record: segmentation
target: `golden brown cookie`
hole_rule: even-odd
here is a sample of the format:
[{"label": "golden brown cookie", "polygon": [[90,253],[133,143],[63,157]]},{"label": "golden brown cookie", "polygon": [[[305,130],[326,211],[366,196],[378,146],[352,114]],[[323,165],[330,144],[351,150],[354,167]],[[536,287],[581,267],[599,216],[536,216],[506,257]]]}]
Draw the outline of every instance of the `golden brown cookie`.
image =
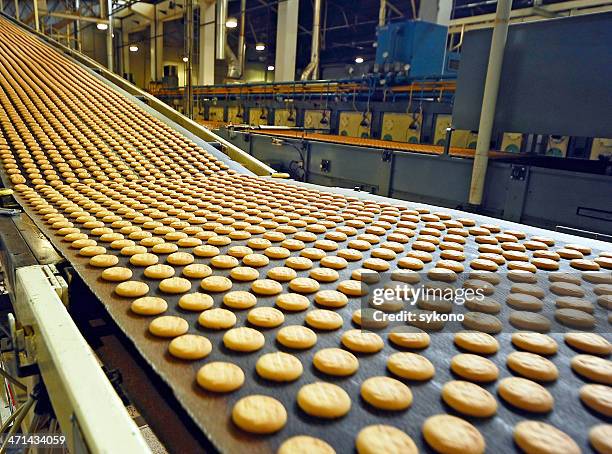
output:
[{"label": "golden brown cookie", "polygon": [[263,378],[277,382],[287,382],[296,380],[303,374],[303,368],[302,364],[298,358],[292,355],[282,352],[275,352],[262,355],[258,360],[256,364],[256,372]]},{"label": "golden brown cookie", "polygon": [[210,295],[202,293],[187,293],[189,294],[182,295],[178,302],[178,306],[184,310],[193,311],[203,311],[212,307],[214,303],[213,299]]},{"label": "golden brown cookie", "polygon": [[488,382],[496,380],[499,374],[499,371],[496,365],[491,361],[481,356],[473,354],[458,354],[452,358],[450,367],[454,373],[467,380],[478,382]]},{"label": "golden brown cookie", "polygon": [[527,378],[537,381],[553,381],[557,379],[559,374],[558,370],[553,362],[537,354],[529,352],[513,352],[508,355],[506,359],[508,368],[517,373]]},{"label": "golden brown cookie", "polygon": [[612,361],[592,355],[581,354],[573,357],[571,361],[571,367],[577,374],[596,382],[608,385],[612,385]]},{"label": "golden brown cookie", "polygon": [[591,428],[589,432],[589,439],[590,443],[598,454],[609,454],[612,450],[612,424],[601,424]]},{"label": "golden brown cookie", "polygon": [[151,279],[165,279],[174,276],[175,272],[174,268],[168,265],[162,264],[151,265],[146,267],[144,271],[145,276]]},{"label": "golden brown cookie", "polygon": [[580,454],[581,450],[572,438],[563,432],[551,425],[540,421],[532,421],[526,420],[518,423],[514,429],[514,440],[521,449],[528,454],[556,454],[560,453],[569,454]]},{"label": "golden brown cookie", "polygon": [[148,293],[149,289],[148,285],[146,283],[138,281],[126,281],[118,284],[115,288],[115,293],[120,296],[132,298],[144,296]]},{"label": "golden brown cookie", "polygon": [[308,349],[315,345],[317,341],[317,335],[309,328],[299,325],[290,325],[280,329],[277,333],[276,340],[281,344],[289,348],[298,349]]},{"label": "golden brown cookie", "polygon": [[223,297],[223,303],[227,306],[234,309],[245,309],[253,307],[257,304],[257,300],[256,296],[249,292],[245,291],[231,291],[226,293]]},{"label": "golden brown cookie", "polygon": [[545,355],[551,355],[556,353],[558,349],[557,342],[552,338],[544,334],[533,332],[517,332],[512,334],[511,340],[514,345],[519,348],[530,352]]},{"label": "golden brown cookie", "polygon": [[353,351],[361,353],[374,353],[382,350],[384,344],[382,338],[375,333],[366,331],[359,329],[353,329],[344,332],[341,338],[342,344],[347,348]]},{"label": "golden brown cookie", "polygon": [[178,358],[188,360],[194,360],[201,359],[209,355],[212,349],[212,345],[206,337],[192,334],[184,334],[172,339],[168,347],[168,350],[171,355]]},{"label": "golden brown cookie", "polygon": [[359,366],[359,361],[351,352],[337,348],[327,348],[317,351],[313,358],[313,365],[320,371],[327,374],[335,376],[348,376],[354,374],[357,370]]},{"label": "golden brown cookie", "polygon": [[407,352],[397,352],[388,357],[387,364],[387,368],[394,374],[402,378],[410,380],[417,380],[421,381],[431,379],[435,374],[435,369],[432,363],[425,357],[418,354]]},{"label": "golden brown cookie", "polygon": [[600,335],[595,333],[579,332],[567,333],[564,339],[567,344],[576,349],[590,354],[601,355],[609,355],[612,351],[612,344],[606,339]]},{"label": "golden brown cookie", "polygon": [[244,373],[240,367],[232,363],[224,362],[210,362],[201,367],[197,374],[197,383],[203,388],[209,391],[218,392],[231,392],[241,387],[245,379]]},{"label": "golden brown cookie", "polygon": [[231,280],[223,276],[213,275],[203,279],[200,285],[203,290],[211,292],[223,292],[229,290],[232,286]]},{"label": "golden brown cookie", "polygon": [[130,306],[131,311],[137,314],[142,315],[157,315],[161,314],[166,311],[168,306],[165,300],[161,298],[157,297],[142,297],[133,301]]},{"label": "golden brown cookie", "polygon": [[606,385],[596,384],[585,384],[580,390],[579,395],[582,402],[590,408],[608,417],[612,417],[612,387]]},{"label": "golden brown cookie", "polygon": [[232,328],[225,333],[223,337],[223,342],[226,347],[231,350],[243,352],[252,352],[261,349],[265,343],[265,338],[262,333],[257,330],[247,327],[239,327],[237,328]]},{"label": "golden brown cookie", "polygon": [[187,321],[180,317],[174,316],[160,316],[151,321],[149,325],[149,332],[154,335],[160,337],[176,337],[185,334],[189,327]]},{"label": "golden brown cookie", "polygon": [[287,418],[287,413],[283,405],[277,400],[271,397],[263,395],[249,395],[239,400],[234,406],[232,412],[232,419],[239,428],[248,432],[256,434],[269,434],[279,431],[286,424]]},{"label": "golden brown cookie", "polygon": [[440,453],[447,454],[482,454],[485,450],[485,441],[478,429],[468,422],[460,418],[445,414],[437,414],[426,419],[423,425],[422,430],[423,435],[428,444],[435,450]]},{"label": "golden brown cookie", "polygon": [[312,416],[328,419],[332,419],[341,417],[347,414],[351,407],[351,399],[347,393],[339,386],[331,383],[323,382],[316,382],[302,386],[297,395],[297,402],[300,408],[306,413]]},{"label": "golden brown cookie", "polygon": [[367,379],[362,383],[360,393],[363,399],[371,405],[379,409],[393,411],[403,410],[409,407],[412,403],[413,397],[410,388],[403,383],[395,379],[384,376],[375,376]]},{"label": "golden brown cookie", "polygon": [[172,277],[162,280],[159,284],[159,290],[165,293],[172,294],[178,294],[185,293],[191,290],[191,282],[185,278],[177,277]]},{"label": "golden brown cookie", "polygon": [[403,454],[418,454],[418,449],[413,440],[404,432],[392,426],[384,425],[370,425],[361,430],[357,436],[356,441],[356,447],[358,454],[402,453]]},{"label": "golden brown cookie", "polygon": [[236,323],[237,319],[234,313],[226,309],[218,308],[211,308],[213,309],[206,310],[201,313],[198,319],[198,323],[202,326],[206,328],[218,330],[221,329],[227,329],[233,327]]},{"label": "golden brown cookie", "polygon": [[284,441],[279,448],[276,454],[335,454],[336,452],[329,444],[322,440],[317,438],[305,435],[299,435],[290,438]]},{"label": "golden brown cookie", "polygon": [[509,377],[499,381],[498,392],[501,397],[510,404],[525,411],[537,413],[546,413],[552,410],[554,403],[554,398],[546,389],[534,381],[518,377]]},{"label": "golden brown cookie", "polygon": [[453,380],[445,383],[442,389],[441,395],[444,402],[457,411],[469,416],[480,417],[492,417],[497,411],[497,402],[494,396],[490,394],[487,390],[471,382],[458,380]]}]

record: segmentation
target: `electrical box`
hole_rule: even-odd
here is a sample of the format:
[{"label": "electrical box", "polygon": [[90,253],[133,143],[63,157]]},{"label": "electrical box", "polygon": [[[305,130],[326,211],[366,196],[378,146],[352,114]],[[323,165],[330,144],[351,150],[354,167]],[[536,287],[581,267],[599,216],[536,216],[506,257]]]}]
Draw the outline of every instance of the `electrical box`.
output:
[{"label": "electrical box", "polygon": [[502,142],[501,147],[501,151],[517,153],[520,152],[522,143],[522,137],[523,137],[522,133],[514,133],[508,132],[503,134]]},{"label": "electrical box", "polygon": [[383,120],[381,136],[382,139],[391,141],[413,143],[419,143],[421,135],[422,115],[419,113],[385,113],[383,116]]},{"label": "electrical box", "polygon": [[330,127],[331,119],[331,110],[305,110],[304,117],[304,123],[303,127],[307,129],[313,129],[329,131]]},{"label": "electrical box", "polygon": [[419,78],[440,76],[444,73],[447,33],[447,27],[432,23],[415,20],[400,22],[393,22],[377,28],[376,64],[383,68],[388,67],[410,65],[408,73],[410,78]]},{"label": "electrical box", "polygon": [[606,138],[594,138],[591,148],[590,160],[598,160],[600,155],[608,158],[612,158],[612,139]]},{"label": "electrical box", "polygon": [[566,157],[570,138],[569,136],[563,136],[551,135],[548,139],[547,147],[545,155],[549,156],[562,157]]},{"label": "electrical box", "polygon": [[275,109],[274,114],[274,126],[279,126],[296,127],[296,121],[297,113],[295,109]]},{"label": "electrical box", "polygon": [[[456,130],[452,132],[451,141],[451,146],[461,148],[476,148],[477,137],[477,133],[469,130]],[[451,115],[440,114],[436,116],[434,136],[434,144],[440,146],[444,146],[446,141],[446,129],[452,125],[452,119]]]},{"label": "electrical box", "polygon": [[268,123],[267,117],[268,113],[267,109],[258,107],[249,109],[249,113],[248,122],[251,126],[267,125]]},{"label": "electrical box", "polygon": [[246,124],[248,119],[245,111],[243,107],[239,106],[232,106],[227,108],[227,121],[233,124]]},{"label": "electrical box", "polygon": [[206,118],[210,121],[220,121],[218,122],[224,121],[224,107],[216,106],[211,106],[208,110],[208,118]]},{"label": "electrical box", "polygon": [[372,116],[371,113],[353,112],[341,112],[339,122],[339,134],[343,136],[363,138],[370,138],[371,120]]}]

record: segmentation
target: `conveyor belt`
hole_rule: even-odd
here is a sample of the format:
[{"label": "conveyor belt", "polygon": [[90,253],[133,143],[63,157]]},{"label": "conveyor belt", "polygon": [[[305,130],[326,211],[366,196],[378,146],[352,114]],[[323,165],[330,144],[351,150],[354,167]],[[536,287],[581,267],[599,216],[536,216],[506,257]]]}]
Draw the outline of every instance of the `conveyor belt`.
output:
[{"label": "conveyor belt", "polygon": [[[258,134],[301,139],[346,145],[357,146],[379,149],[438,155],[444,154],[444,147],[430,144],[417,144],[369,138],[361,138],[338,135],[334,134],[314,133],[298,131],[290,131],[267,129],[262,129],[252,128],[249,132]],[[475,150],[466,148],[456,147],[450,147],[449,154],[454,157],[474,158]],[[511,153],[498,151],[489,151],[489,158],[494,159],[515,159],[521,157],[515,153]],[[213,129],[226,124],[225,122],[213,121],[200,121],[200,124]]]},{"label": "conveyor belt", "polygon": [[[390,269],[397,269],[398,259],[413,250],[418,231],[428,228],[466,231],[471,222],[489,227],[490,235],[473,229],[464,248],[466,270],[473,266],[483,240],[497,243],[498,230],[519,230],[529,237],[548,235],[552,251],[567,243],[579,243],[594,250],[587,256],[597,257],[607,244],[463,213],[348,192],[239,174],[201,147],[178,134],[80,68],[6,21],[0,21],[0,148],[3,170],[18,194],[17,200],[71,263],[155,371],[169,384],[180,402],[213,444],[223,452],[268,452],[276,449],[285,438],[305,433],[324,439],[339,452],[352,452],[356,433],[369,424],[392,424],[407,433],[423,451],[430,450],[421,435],[421,426],[427,416],[454,411],[440,401],[440,387],[454,377],[449,370],[450,357],[458,353],[450,333],[431,334],[431,345],[421,353],[435,365],[436,377],[424,383],[408,382],[415,397],[411,408],[397,413],[375,410],[358,397],[360,385],[367,376],[389,374],[385,368],[386,357],[397,350],[380,331],[385,343],[383,351],[370,355],[358,354],[361,369],[354,375],[340,380],[315,371],[311,357],[321,348],[340,345],[341,332],[350,327],[352,312],[360,307],[358,298],[351,298],[347,306],[338,310],[345,322],[342,331],[318,332],[318,345],[308,350],[289,350],[274,341],[279,328],[265,330],[266,343],[261,351],[242,355],[223,347],[222,333],[203,329],[197,325],[198,313],[188,313],[177,307],[178,296],[161,293],[157,282],[143,276],[143,269],[128,264],[128,257],[104,241],[106,232],[118,233],[137,242],[156,236],[169,243],[188,238],[205,240],[213,232],[231,239],[231,244],[219,248],[222,254],[231,246],[245,245],[245,241],[231,238],[237,232],[249,232],[253,238],[269,236],[272,231],[291,237],[297,232],[318,231],[317,238],[352,223],[359,235],[369,230],[382,244],[392,232],[408,236],[397,258],[389,259]],[[154,337],[146,331],[151,318],[136,316],[128,310],[131,299],[117,297],[114,284],[100,280],[101,269],[88,265],[89,259],[65,239],[76,230],[89,236],[133,271],[133,280],[148,283],[150,295],[162,296],[168,303],[167,315],[177,315],[188,321],[190,332],[205,335],[213,344],[213,353],[204,360],[188,362],[175,359],[167,353],[168,341]],[[560,379],[546,386],[556,399],[555,410],[545,415],[530,414],[509,406],[500,399],[497,416],[485,419],[466,417],[483,435],[491,452],[513,452],[512,429],[519,420],[536,419],[551,423],[571,436],[587,452],[587,429],[606,420],[581,404],[577,392],[587,380],[570,371],[569,361],[577,352],[564,344],[560,325],[553,319],[554,303],[547,291],[545,315],[549,316],[560,351],[550,359],[559,367]],[[280,400],[289,414],[287,426],[272,436],[252,436],[232,424],[229,413],[237,400],[249,394],[265,394]],[[348,391],[354,405],[347,416],[330,422],[310,417],[299,409],[294,398],[302,385],[319,380],[332,381]],[[227,396],[203,391],[194,383],[197,370],[204,364],[214,360],[233,361],[243,369],[247,378],[245,386]],[[280,350],[287,351],[301,359],[305,374],[293,383],[279,384],[258,377],[254,365],[260,354]],[[512,375],[505,365],[506,354],[515,350],[510,342],[509,308],[503,304],[511,282],[506,278],[507,264],[499,266],[501,281],[494,294],[504,306],[498,317],[505,329],[498,337],[502,349],[491,357],[500,369],[500,379]],[[366,262],[357,259],[340,272],[337,282],[321,283],[321,289],[333,289]],[[594,303],[598,331],[610,339],[606,311]],[[285,325],[303,325],[305,312],[285,313]],[[439,263],[441,248],[436,246],[425,272]],[[276,297],[258,296],[258,306],[273,306]],[[582,281],[588,300],[595,302],[592,283]],[[271,266],[282,266],[284,260],[270,260],[270,265],[259,269],[262,278]],[[559,261],[561,269],[579,275],[565,259]],[[247,325],[245,311],[236,311],[239,326]],[[547,274],[538,273],[539,285],[548,290]],[[232,290],[248,289],[250,285],[234,282]],[[495,395],[498,381],[483,386]],[[191,279],[192,291],[197,291],[200,279]],[[214,274],[228,276],[229,270],[214,269]],[[221,295],[214,294],[215,307],[221,306]],[[347,248],[347,241],[338,239],[338,248]],[[192,252],[194,248],[180,245],[179,251]],[[209,259],[196,257],[196,263],[209,263]],[[172,227],[172,235],[166,234],[162,226]],[[456,313],[466,313],[465,307],[455,307]],[[323,243],[306,242],[309,248]],[[369,258],[372,250],[364,252],[363,259]],[[177,277],[184,267],[176,266]],[[461,327],[448,325],[451,332]]]}]

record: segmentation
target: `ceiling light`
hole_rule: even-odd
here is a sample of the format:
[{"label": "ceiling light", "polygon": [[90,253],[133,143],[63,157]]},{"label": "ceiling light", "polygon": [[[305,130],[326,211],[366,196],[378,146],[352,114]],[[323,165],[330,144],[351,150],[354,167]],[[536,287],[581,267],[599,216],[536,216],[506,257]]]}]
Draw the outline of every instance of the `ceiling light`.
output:
[{"label": "ceiling light", "polygon": [[360,64],[364,62],[364,59],[361,57],[356,57],[355,59],[355,63]]},{"label": "ceiling light", "polygon": [[108,24],[104,23],[97,23],[97,25],[96,26],[98,30],[102,30],[103,31],[108,29]]},{"label": "ceiling light", "polygon": [[236,18],[234,17],[230,17],[226,20],[226,24],[225,24],[227,28],[236,28],[238,24],[238,22]]},{"label": "ceiling light", "polygon": [[260,42],[255,44],[255,49],[258,51],[264,51],[265,49],[265,44]]},{"label": "ceiling light", "polygon": [[189,58],[185,56],[185,57],[182,58],[182,61],[186,63],[189,61]]},{"label": "ceiling light", "polygon": [[129,51],[132,52],[137,52],[139,50],[138,46],[134,45],[130,45],[129,47]]},{"label": "ceiling light", "polygon": [[274,71],[275,69],[276,68],[272,65],[269,65],[267,68],[268,71]]}]

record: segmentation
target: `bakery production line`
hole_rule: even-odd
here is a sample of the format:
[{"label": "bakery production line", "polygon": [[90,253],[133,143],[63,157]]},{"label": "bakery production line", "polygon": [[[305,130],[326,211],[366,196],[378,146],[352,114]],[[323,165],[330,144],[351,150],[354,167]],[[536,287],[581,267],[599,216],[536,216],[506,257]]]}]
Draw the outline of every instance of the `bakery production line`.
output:
[{"label": "bakery production line", "polygon": [[[11,304],[6,308],[8,337],[3,340],[3,367],[24,403],[14,416],[24,427],[34,428],[28,410],[48,399],[47,411],[54,418],[70,452],[150,452],[160,445],[169,452],[298,452],[290,438],[302,435],[320,438],[310,452],[362,452],[386,436],[397,437],[401,452],[444,452],[444,440],[460,444],[465,452],[514,452],[543,437],[570,453],[610,447],[609,425],[590,432],[610,420],[610,309],[612,253],[609,243],[471,213],[357,191],[283,179],[273,168],[130,86],[64,48],[0,16],[0,153],[3,185],[9,190],[0,219],[2,269]],[[489,289],[501,303],[497,310],[456,307],[468,322],[449,322],[445,333],[430,325],[395,338],[383,329],[374,334],[359,330],[363,271],[393,274],[397,283],[416,278],[432,285],[452,279]],[[452,333],[466,328],[496,335],[485,363],[498,370],[493,379],[480,383],[496,409],[483,417],[441,398],[441,387],[463,377],[449,367],[454,356],[475,350],[469,339],[462,345]],[[410,409],[389,410],[365,400],[362,385],[368,379],[393,376],[394,398],[409,390]],[[389,357],[400,352],[416,354],[436,371],[425,378],[387,373]],[[544,369],[557,371],[556,380],[542,379],[506,366],[510,355],[519,351],[540,352]],[[298,375],[280,382],[261,370],[260,356],[281,352],[301,364]],[[342,376],[316,366],[315,353],[332,348],[359,364],[358,370]],[[218,362],[232,363],[221,384],[210,385],[202,368]],[[516,293],[543,300],[541,312],[502,303]],[[518,348],[513,332],[530,329],[548,334]],[[529,426],[526,439],[516,436],[515,427],[527,420],[550,424],[561,432]],[[184,352],[175,341],[186,333],[199,336],[193,342],[207,352]],[[402,434],[378,432],[355,439],[362,429],[380,424],[399,427]],[[570,330],[600,334],[581,342],[565,342],[563,332]],[[582,302],[560,306],[558,282],[564,291],[578,292]],[[583,396],[586,385],[606,387],[592,398]],[[246,309],[255,305],[269,310],[261,320]],[[341,328],[323,328],[328,318],[340,321]],[[234,325],[243,328],[235,339],[227,334]],[[157,445],[140,429],[149,426]],[[546,270],[562,271],[554,279]],[[323,388],[304,388],[322,382]]]}]

